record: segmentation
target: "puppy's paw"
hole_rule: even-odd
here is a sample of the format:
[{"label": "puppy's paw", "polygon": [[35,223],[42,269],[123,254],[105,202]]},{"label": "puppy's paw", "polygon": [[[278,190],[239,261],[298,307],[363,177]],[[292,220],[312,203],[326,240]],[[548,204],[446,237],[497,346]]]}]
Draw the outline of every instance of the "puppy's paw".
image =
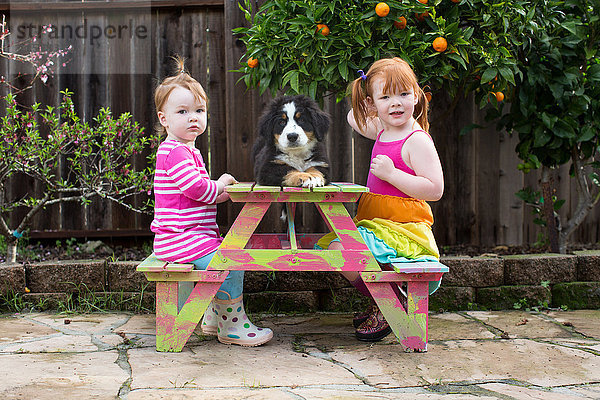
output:
[{"label": "puppy's paw", "polygon": [[325,178],[323,174],[317,169],[313,167],[311,167],[306,171],[311,177],[310,182],[310,186],[304,186],[307,187],[320,187],[325,185]]},{"label": "puppy's paw", "polygon": [[303,183],[302,186],[305,187],[309,188],[318,187],[324,186],[324,181],[323,177],[313,176],[312,177]]},{"label": "puppy's paw", "polygon": [[284,176],[282,184],[283,186],[296,187],[304,187],[304,183],[309,181],[312,176],[305,172],[301,172],[296,170],[290,172]]}]

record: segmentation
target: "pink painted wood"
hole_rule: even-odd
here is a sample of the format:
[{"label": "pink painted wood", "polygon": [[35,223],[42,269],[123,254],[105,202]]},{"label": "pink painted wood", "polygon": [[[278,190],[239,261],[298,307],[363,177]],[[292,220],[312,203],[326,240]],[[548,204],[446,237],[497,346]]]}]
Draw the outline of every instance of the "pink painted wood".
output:
[{"label": "pink painted wood", "polygon": [[[247,182],[225,188],[233,201],[245,203],[206,271],[168,272],[168,267],[148,259],[138,267],[151,280],[157,281],[157,351],[181,351],[224,279],[228,270],[297,271],[358,271],[399,341],[405,348],[417,351],[427,351],[428,297],[429,281],[440,279],[446,267],[429,263],[407,263],[399,271],[382,271],[360,235],[342,202],[354,202],[368,188],[350,183],[335,183],[331,186],[315,189],[266,187]],[[313,202],[332,232],[336,232],[344,250],[313,250],[313,245],[323,234],[296,235],[293,220],[288,225],[289,234],[254,234],[256,228],[273,202],[288,202],[288,212],[293,216],[296,202]],[[198,281],[182,309],[177,311],[177,281]],[[407,299],[405,307],[391,285],[406,282]],[[186,268],[178,267],[178,271]]]}]

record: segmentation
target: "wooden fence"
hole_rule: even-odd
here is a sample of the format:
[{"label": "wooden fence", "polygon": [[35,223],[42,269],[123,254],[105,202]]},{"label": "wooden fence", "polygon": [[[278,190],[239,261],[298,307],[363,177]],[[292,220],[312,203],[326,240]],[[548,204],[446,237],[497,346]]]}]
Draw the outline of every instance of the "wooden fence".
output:
[{"label": "wooden fence", "polygon": [[[73,91],[77,112],[90,120],[101,106],[109,106],[114,113],[129,112],[152,134],[155,122],[152,95],[155,84],[169,73],[169,57],[176,54],[185,56],[190,73],[204,85],[209,97],[209,130],[196,143],[209,163],[212,178],[228,171],[241,181],[253,181],[250,152],[256,134],[255,127],[260,113],[270,98],[248,90],[232,70],[237,69],[244,50],[243,42],[231,34],[231,29],[246,24],[235,0],[157,1],[113,0],[106,2],[83,1],[21,2],[0,3],[0,7],[15,27],[41,21],[61,27],[96,26],[106,29],[111,26],[143,26],[146,37],[124,37],[115,44],[104,37],[106,46],[92,46],[88,38],[66,35],[52,40],[62,48],[72,45],[76,51],[66,68],[61,67],[47,85],[39,84],[19,97],[21,102],[55,105],[59,103],[59,91],[67,88]],[[537,184],[536,174],[524,175],[517,170],[518,159],[514,153],[516,139],[496,130],[494,124],[459,137],[461,127],[473,123],[484,125],[483,115],[468,97],[449,113],[449,102],[444,93],[435,93],[431,105],[431,131],[443,164],[445,177],[445,194],[441,200],[433,204],[435,219],[434,232],[440,245],[470,244],[474,245],[531,244],[537,240],[540,230],[533,222],[530,210],[513,194],[524,186]],[[65,204],[52,207],[34,220],[31,237],[46,237],[148,235],[151,217],[128,212],[121,206],[95,200],[92,205]],[[325,110],[331,114],[333,123],[327,139],[332,163],[333,180],[365,183],[372,143],[352,132],[344,120],[349,107],[332,99],[325,99]],[[567,200],[561,212],[567,216],[575,206],[576,194],[565,167],[555,175],[558,196]],[[574,235],[573,240],[580,243],[598,242],[600,213],[597,208]],[[327,231],[315,210],[300,207],[296,222],[300,231]],[[235,204],[219,205],[219,223],[224,231],[241,209]],[[259,229],[263,231],[284,232],[278,210],[272,210]],[[19,177],[6,191],[11,195],[23,194],[30,190],[42,190]],[[19,71],[5,60],[0,60],[0,74],[14,78]]]}]

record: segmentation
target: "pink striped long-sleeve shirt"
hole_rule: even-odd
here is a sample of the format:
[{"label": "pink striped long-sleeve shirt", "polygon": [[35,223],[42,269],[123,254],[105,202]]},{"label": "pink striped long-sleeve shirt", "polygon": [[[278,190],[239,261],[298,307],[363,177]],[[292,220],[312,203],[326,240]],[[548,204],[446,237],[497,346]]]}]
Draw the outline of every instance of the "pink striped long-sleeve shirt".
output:
[{"label": "pink striped long-sleeve shirt", "polygon": [[222,241],[216,221],[218,187],[216,182],[211,180],[206,170],[200,151],[175,140],[165,140],[158,148],[154,182],[155,202],[154,218],[150,229],[155,233],[154,252],[159,259],[171,262],[191,262],[216,250]]}]

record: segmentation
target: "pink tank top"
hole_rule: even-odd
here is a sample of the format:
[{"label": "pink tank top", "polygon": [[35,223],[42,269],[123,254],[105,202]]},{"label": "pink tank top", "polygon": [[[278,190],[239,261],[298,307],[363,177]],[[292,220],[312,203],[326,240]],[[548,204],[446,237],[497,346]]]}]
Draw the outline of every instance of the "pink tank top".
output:
[{"label": "pink tank top", "polygon": [[[411,137],[416,132],[422,131],[422,132],[428,133],[422,130],[416,130],[412,132],[405,138],[400,140],[389,142],[383,142],[379,140],[383,130],[378,135],[372,150],[371,160],[380,154],[387,155],[394,163],[394,167],[412,175],[417,175],[411,168],[409,168],[402,158],[402,148],[407,139]],[[370,190],[371,193],[401,197],[406,198],[410,197],[389,183],[377,177],[370,172],[369,172],[367,180],[367,186]]]}]

